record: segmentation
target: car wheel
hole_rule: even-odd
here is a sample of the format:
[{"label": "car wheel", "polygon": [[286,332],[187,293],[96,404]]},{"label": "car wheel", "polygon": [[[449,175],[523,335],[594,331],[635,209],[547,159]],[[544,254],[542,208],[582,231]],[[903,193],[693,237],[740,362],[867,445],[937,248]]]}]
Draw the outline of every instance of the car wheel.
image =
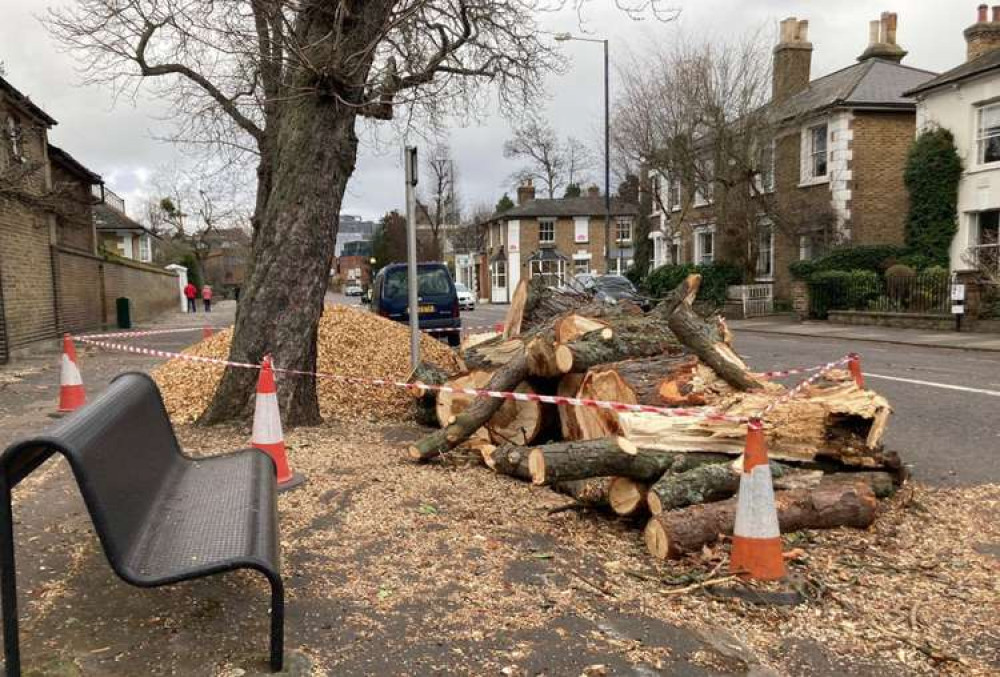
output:
[{"label": "car wheel", "polygon": [[447,340],[448,344],[452,347],[456,347],[460,346],[461,342],[460,332],[455,332],[449,332],[447,335]]}]

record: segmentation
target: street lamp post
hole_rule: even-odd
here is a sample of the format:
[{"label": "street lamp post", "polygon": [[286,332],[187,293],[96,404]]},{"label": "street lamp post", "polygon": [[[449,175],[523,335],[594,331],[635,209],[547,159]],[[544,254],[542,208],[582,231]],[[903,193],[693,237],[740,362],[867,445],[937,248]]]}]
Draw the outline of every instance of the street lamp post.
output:
[{"label": "street lamp post", "polygon": [[610,168],[610,105],[609,82],[609,41],[605,39],[597,39],[578,37],[567,32],[555,34],[554,39],[561,42],[570,41],[577,41],[603,44],[604,64],[604,131],[605,151],[604,155],[605,165],[605,257],[606,274],[610,272],[612,258],[610,245],[611,241],[610,235],[611,231],[610,225],[611,219]]}]

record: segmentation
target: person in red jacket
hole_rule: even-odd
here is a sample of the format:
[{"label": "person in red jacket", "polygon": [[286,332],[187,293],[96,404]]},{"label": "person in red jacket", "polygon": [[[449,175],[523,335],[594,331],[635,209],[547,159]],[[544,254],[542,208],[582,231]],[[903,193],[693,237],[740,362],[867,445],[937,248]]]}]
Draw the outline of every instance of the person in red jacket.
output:
[{"label": "person in red jacket", "polygon": [[196,304],[197,288],[190,282],[184,287],[184,294],[187,299],[187,312],[196,313]]},{"label": "person in red jacket", "polygon": [[204,307],[204,311],[207,313],[211,312],[211,306],[213,294],[211,287],[207,284],[205,284],[201,291]]}]

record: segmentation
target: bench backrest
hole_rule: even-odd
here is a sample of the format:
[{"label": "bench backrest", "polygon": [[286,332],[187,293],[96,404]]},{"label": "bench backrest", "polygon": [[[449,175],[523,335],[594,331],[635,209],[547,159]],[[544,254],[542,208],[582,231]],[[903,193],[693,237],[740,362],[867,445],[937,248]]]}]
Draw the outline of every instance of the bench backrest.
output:
[{"label": "bench backrest", "polygon": [[15,485],[54,453],[62,453],[69,461],[102,543],[111,561],[120,563],[127,555],[126,549],[137,540],[162,488],[170,483],[172,473],[180,470],[183,458],[157,387],[149,376],[141,373],[127,373],[117,377],[99,397],[40,435],[14,444],[0,456],[0,472],[5,472],[11,487]]}]

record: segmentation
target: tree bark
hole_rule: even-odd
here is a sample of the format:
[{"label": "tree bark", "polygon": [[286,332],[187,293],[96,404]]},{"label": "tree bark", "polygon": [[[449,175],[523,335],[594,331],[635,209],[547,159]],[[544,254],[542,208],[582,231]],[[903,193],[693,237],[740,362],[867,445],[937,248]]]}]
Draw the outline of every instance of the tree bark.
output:
[{"label": "tree bark", "polygon": [[559,482],[551,486],[554,491],[574,498],[578,503],[584,506],[597,509],[606,509],[610,508],[609,490],[613,478],[604,477],[600,478]]},{"label": "tree bark", "polygon": [[[417,461],[427,461],[454,447],[466,439],[487,422],[500,408],[506,400],[491,397],[478,399],[465,410],[456,416],[454,421],[446,427],[423,438],[408,449],[410,458]],[[501,391],[512,391],[527,377],[527,366],[523,352],[495,372],[489,382],[487,389]]]},{"label": "tree bark", "polygon": [[[844,526],[867,528],[875,519],[877,500],[870,487],[863,482],[849,483],[841,482],[830,484],[824,482],[815,488],[777,492],[775,498],[779,524],[782,534],[805,529],[833,528]],[[704,546],[715,542],[720,534],[731,535],[734,529],[737,499],[730,499],[721,502],[692,506],[678,510],[664,512],[649,519],[643,537],[651,554],[660,559],[669,559],[700,550]]]},{"label": "tree bark", "polygon": [[556,361],[561,373],[584,372],[595,366],[627,359],[659,356],[666,353],[679,354],[683,348],[665,321],[651,316],[625,316],[607,320],[613,332],[610,339],[605,338],[603,330],[593,331],[567,343],[556,346]]},{"label": "tree bark", "polygon": [[[437,404],[439,392],[432,390],[417,391],[415,396],[416,408],[415,417],[418,423],[428,426],[438,426]],[[406,381],[412,383],[420,382],[429,385],[443,385],[448,379],[448,374],[438,367],[432,364],[421,362]]]},{"label": "tree bark", "polygon": [[484,453],[484,460],[489,467],[498,473],[529,481],[531,477],[529,466],[529,449],[521,446],[508,444],[497,447],[488,453]]},{"label": "tree bark", "polygon": [[[729,463],[716,463],[703,465],[680,473],[666,473],[649,488],[648,503],[650,510],[654,515],[664,512],[696,504],[713,502],[731,497],[738,492],[742,475],[735,471]],[[777,478],[785,474],[787,467],[771,462],[772,477]]]},{"label": "tree bark", "polygon": [[[655,481],[672,467],[683,455],[638,449],[623,438],[606,438],[579,442],[559,442],[537,447],[530,451],[530,466],[532,481],[538,485],[548,485],[562,481],[604,476],[622,476],[645,482]],[[701,456],[707,462],[727,458],[711,455]]]}]

